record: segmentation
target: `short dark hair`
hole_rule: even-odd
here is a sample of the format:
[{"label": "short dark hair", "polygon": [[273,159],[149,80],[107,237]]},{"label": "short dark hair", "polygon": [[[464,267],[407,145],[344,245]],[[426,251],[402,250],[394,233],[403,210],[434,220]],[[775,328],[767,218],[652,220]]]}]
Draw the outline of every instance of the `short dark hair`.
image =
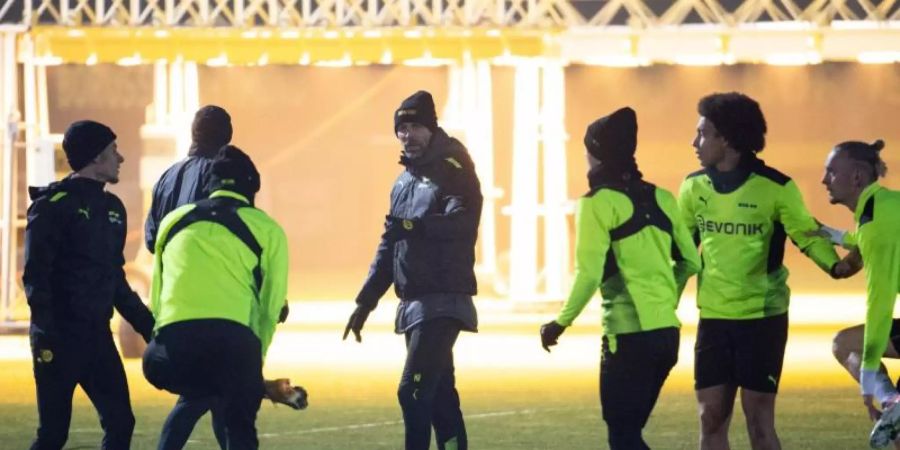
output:
[{"label": "short dark hair", "polygon": [[702,98],[698,104],[698,113],[713,123],[716,129],[732,148],[743,154],[761,152],[765,146],[765,134],[767,130],[766,122],[758,102],[740,92],[731,92],[727,93],[715,93]]},{"label": "short dark hair", "polygon": [[885,163],[880,156],[880,152],[884,147],[884,141],[879,139],[870,144],[858,141],[846,141],[839,144],[834,147],[835,151],[845,154],[851,159],[864,165],[871,171],[872,179],[875,180],[886,175],[887,167]]}]

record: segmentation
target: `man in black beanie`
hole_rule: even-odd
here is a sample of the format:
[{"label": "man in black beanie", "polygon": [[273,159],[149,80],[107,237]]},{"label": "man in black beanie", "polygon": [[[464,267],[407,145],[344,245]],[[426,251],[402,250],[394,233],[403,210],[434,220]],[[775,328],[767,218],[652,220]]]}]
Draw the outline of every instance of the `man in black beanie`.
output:
[{"label": "man in black beanie", "polygon": [[159,448],[181,448],[187,436],[171,436],[173,432],[190,434],[196,417],[187,430],[173,429],[172,416],[180,407],[192,411],[197,406],[215,406],[213,417],[221,422],[220,446],[230,449],[256,449],[258,445],[255,422],[260,403],[267,390],[262,377],[262,363],[285,304],[288,267],[288,251],[284,230],[264,212],[254,207],[254,197],[260,186],[260,176],[250,158],[237,147],[225,145],[212,160],[207,181],[208,198],[176,208],[162,220],[155,250],[151,305],[156,321],[154,336],[144,355],[144,375],[151,384],[181,396],[163,431]]},{"label": "man in black beanie", "polygon": [[30,335],[40,423],[31,449],[61,449],[67,440],[72,410],[72,395],[77,384],[81,386],[97,410],[104,433],[101,448],[128,450],[135,422],[130,403],[127,382],[121,359],[113,341],[109,324],[114,308],[148,341],[154,322],[152,315],[126,281],[123,267],[125,262],[123,251],[127,229],[126,211],[120,199],[104,189],[106,184],[118,182],[119,166],[124,160],[117,150],[116,136],[109,127],[97,122],[84,120],[71,124],[64,136],[63,148],[73,172],[62,180],[41,188],[29,187],[29,193],[33,202],[29,208],[25,240],[25,263],[23,281],[31,312]]},{"label": "man in black beanie", "polygon": [[397,311],[395,332],[406,336],[407,358],[397,393],[405,424],[405,449],[410,450],[428,450],[433,426],[439,450],[467,449],[467,436],[456,388],[452,350],[460,331],[477,331],[477,317],[472,297],[477,292],[474,272],[475,246],[482,205],[482,196],[474,165],[465,148],[459,141],[448,136],[437,124],[433,100],[429,92],[419,91],[402,102],[394,115],[394,132],[403,147],[400,162],[405,168],[393,185],[390,208],[381,240],[367,278],[356,299],[356,307],[344,331],[344,340],[352,330],[357,342],[361,341],[361,331],[369,314],[392,283],[401,302]]},{"label": "man in black beanie", "polygon": [[641,435],[665,380],[677,360],[680,324],[675,312],[680,296],[688,278],[699,270],[699,257],[685,225],[681,222],[676,201],[671,193],[643,180],[634,159],[637,131],[636,114],[631,108],[625,107],[592,123],[588,128],[584,140],[590,170],[588,176],[590,191],[578,201],[576,216],[577,243],[575,277],[570,295],[557,318],[539,328],[542,344],[548,353],[565,329],[570,326],[599,288],[602,296],[603,330],[600,389],[603,420],[607,423],[609,448],[613,450],[649,450]]}]

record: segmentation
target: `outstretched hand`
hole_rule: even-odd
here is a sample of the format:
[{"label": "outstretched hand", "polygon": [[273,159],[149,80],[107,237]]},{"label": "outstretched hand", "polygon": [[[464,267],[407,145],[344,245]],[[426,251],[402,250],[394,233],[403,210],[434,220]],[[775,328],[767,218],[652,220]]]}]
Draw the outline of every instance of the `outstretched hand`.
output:
[{"label": "outstretched hand", "polygon": [[352,331],[357,342],[361,342],[361,331],[368,317],[370,310],[362,306],[357,306],[351,315],[347,323],[342,340],[346,340],[348,334]]},{"label": "outstretched hand", "polygon": [[565,331],[566,327],[559,324],[555,321],[551,321],[541,326],[540,330],[540,334],[542,346],[545,351],[550,352],[550,347],[557,345],[559,336]]}]

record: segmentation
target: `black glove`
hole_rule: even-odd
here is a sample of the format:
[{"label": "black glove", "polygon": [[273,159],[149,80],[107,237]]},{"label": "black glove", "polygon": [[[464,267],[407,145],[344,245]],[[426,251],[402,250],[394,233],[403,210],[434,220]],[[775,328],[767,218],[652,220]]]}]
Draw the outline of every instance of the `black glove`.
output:
[{"label": "black glove", "polygon": [[279,314],[278,323],[285,323],[289,315],[290,309],[289,311],[289,306],[287,301],[285,301],[284,305],[281,309]]},{"label": "black glove", "polygon": [[386,218],[386,229],[382,237],[387,241],[394,242],[405,239],[421,236],[424,232],[424,228],[422,220],[417,218],[411,219],[405,219],[389,215]]},{"label": "black glove", "polygon": [[348,334],[352,331],[357,342],[361,342],[361,331],[366,321],[371,310],[363,306],[358,305],[351,315],[346,326],[342,339],[346,340]]},{"label": "black glove", "polygon": [[542,346],[549,354],[551,346],[557,345],[559,336],[565,331],[566,327],[559,324],[555,321],[551,321],[541,326],[540,333]]}]

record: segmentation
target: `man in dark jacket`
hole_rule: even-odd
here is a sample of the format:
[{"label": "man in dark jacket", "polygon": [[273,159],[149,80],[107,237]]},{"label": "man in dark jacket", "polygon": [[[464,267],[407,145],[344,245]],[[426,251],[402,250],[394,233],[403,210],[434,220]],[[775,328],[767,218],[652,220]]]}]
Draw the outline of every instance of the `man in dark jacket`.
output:
[{"label": "man in dark jacket", "polygon": [[[209,196],[207,183],[213,160],[220,148],[231,141],[233,134],[231,118],[227,111],[217,105],[207,105],[196,111],[192,125],[192,143],[187,157],[177,162],[165,171],[154,186],[152,202],[145,224],[145,243],[148,250],[154,254],[156,239],[161,221],[171,211],[183,205],[205,199]],[[179,397],[174,407],[164,423],[158,448],[160,450],[183,449],[196,423],[208,411],[212,411],[212,423],[215,436],[221,448],[226,448],[226,434],[224,420],[218,400],[214,398],[194,398],[189,401],[183,397]]]},{"label": "man in dark jacket", "polygon": [[125,280],[123,251],[127,227],[126,212],[121,201],[113,194],[104,190],[106,183],[118,183],[119,166],[124,160],[117,151],[116,136],[107,126],[93,121],[80,121],[72,124],[65,134],[63,145],[72,173],[61,181],[42,188],[29,188],[33,204],[29,207],[25,241],[25,263],[23,280],[31,312],[30,334],[40,423],[31,449],[61,449],[67,440],[75,386],[80,385],[97,409],[104,432],[102,449],[128,449],[135,423],[130,403],[127,382],[121,359],[114,344],[109,324],[114,308],[148,341],[154,324],[153,316]]},{"label": "man in dark jacket", "polygon": [[357,307],[351,316],[344,333],[344,339],[351,330],[359,343],[361,330],[369,314],[392,283],[401,302],[397,312],[395,331],[406,338],[407,358],[397,393],[403,413],[408,450],[428,449],[433,424],[439,449],[467,449],[467,438],[455,382],[452,350],[460,331],[477,331],[477,317],[472,298],[477,292],[474,272],[475,246],[482,205],[480,186],[472,161],[463,145],[446,134],[437,124],[433,99],[428,92],[419,91],[402,102],[394,116],[394,130],[403,147],[400,162],[405,168],[394,184],[384,231],[368,276],[356,300]]},{"label": "man in dark jacket", "polygon": [[230,115],[223,108],[213,105],[208,105],[199,109],[195,114],[192,126],[192,143],[187,157],[176,163],[166,170],[154,186],[151,206],[145,224],[145,245],[152,254],[160,222],[165,215],[179,206],[207,198],[209,194],[206,185],[206,179],[213,159],[221,147],[231,142],[233,131]]}]

